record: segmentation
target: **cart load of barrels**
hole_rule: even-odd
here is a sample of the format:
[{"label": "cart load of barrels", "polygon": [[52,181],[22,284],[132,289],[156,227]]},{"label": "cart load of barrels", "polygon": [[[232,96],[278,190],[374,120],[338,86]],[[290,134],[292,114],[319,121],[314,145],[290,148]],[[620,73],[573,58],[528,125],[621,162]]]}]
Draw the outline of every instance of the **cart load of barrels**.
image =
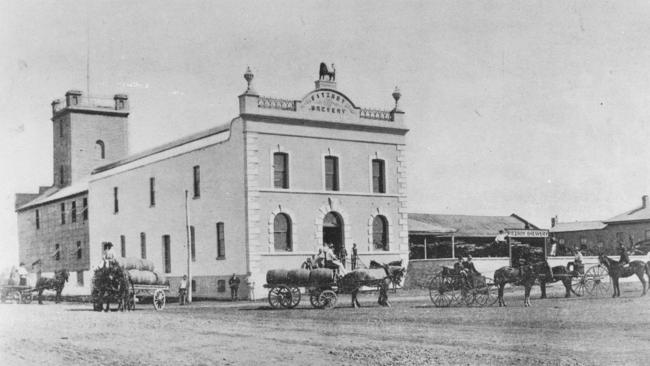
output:
[{"label": "cart load of barrels", "polygon": [[267,271],[266,279],[267,285],[281,285],[279,284],[290,285],[300,287],[306,287],[324,285],[331,285],[335,282],[334,271],[330,269],[320,268],[314,270],[300,269],[287,270],[285,269],[276,269]]},{"label": "cart load of barrels", "polygon": [[269,288],[268,301],[272,308],[293,308],[299,304],[301,299],[301,287],[305,288],[311,303],[316,308],[328,308],[333,307],[336,303],[336,295],[335,290],[338,286],[334,271],[330,269],[320,268],[311,270],[303,269],[294,269],[290,270],[282,269],[275,269],[267,271],[265,288]]}]

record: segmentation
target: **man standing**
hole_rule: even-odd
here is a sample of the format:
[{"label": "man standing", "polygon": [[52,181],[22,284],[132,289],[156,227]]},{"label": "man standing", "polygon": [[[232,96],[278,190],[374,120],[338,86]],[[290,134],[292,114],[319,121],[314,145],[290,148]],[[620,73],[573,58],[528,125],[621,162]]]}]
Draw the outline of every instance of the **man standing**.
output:
[{"label": "man standing", "polygon": [[25,263],[21,262],[17,271],[19,278],[19,285],[22,286],[26,286],[27,284],[27,278],[28,272],[25,267]]},{"label": "man standing", "polygon": [[351,269],[354,270],[356,269],[357,264],[357,260],[358,256],[357,247],[356,243],[353,243],[352,251],[351,264]]},{"label": "man standing", "polygon": [[183,275],[179,288],[179,299],[180,305],[185,305],[187,300],[187,275]]},{"label": "man standing", "polygon": [[237,301],[238,299],[238,291],[240,283],[240,279],[237,277],[235,273],[234,272],[232,276],[229,280],[229,284],[231,291],[231,300],[233,301]]},{"label": "man standing", "polygon": [[346,266],[346,259],[348,254],[346,249],[344,245],[341,249],[340,254],[340,259],[342,264],[345,269]]}]

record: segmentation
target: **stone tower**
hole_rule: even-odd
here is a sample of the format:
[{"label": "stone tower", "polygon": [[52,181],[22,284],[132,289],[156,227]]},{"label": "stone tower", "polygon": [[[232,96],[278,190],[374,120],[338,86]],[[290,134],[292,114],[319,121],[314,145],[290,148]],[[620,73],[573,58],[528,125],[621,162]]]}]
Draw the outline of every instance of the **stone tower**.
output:
[{"label": "stone tower", "polygon": [[81,91],[71,90],[66,93],[64,102],[58,99],[52,102],[53,142],[53,166],[54,186],[63,187],[70,185],[90,173],[94,168],[125,157],[128,152],[128,118],[129,112],[128,95],[115,94],[112,101],[108,98],[92,98],[83,96]]}]

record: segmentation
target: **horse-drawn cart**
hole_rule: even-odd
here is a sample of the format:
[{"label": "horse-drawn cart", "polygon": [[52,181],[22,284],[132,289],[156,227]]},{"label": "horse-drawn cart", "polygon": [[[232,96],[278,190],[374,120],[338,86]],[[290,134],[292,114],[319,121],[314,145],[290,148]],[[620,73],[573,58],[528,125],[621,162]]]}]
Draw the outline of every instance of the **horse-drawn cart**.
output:
[{"label": "horse-drawn cart", "polygon": [[463,305],[470,306],[473,304],[480,306],[490,306],[497,302],[497,288],[494,284],[491,279],[478,275],[471,277],[458,273],[454,272],[453,269],[444,268],[431,279],[429,286],[429,291],[431,300],[436,307],[448,307],[452,305]]},{"label": "horse-drawn cart", "polygon": [[402,266],[389,265],[377,265],[381,268],[360,269],[354,270],[343,276],[336,274],[334,270],[323,268],[318,268],[310,271],[305,269],[287,270],[271,270],[267,272],[267,283],[263,286],[269,289],[268,300],[272,308],[295,308],[300,303],[302,296],[301,288],[305,289],[304,294],[308,295],[312,306],[319,309],[332,308],[337,304],[339,294],[351,294],[353,307],[361,306],[355,297],[362,287],[376,287],[379,291],[379,304],[383,306],[389,306],[387,293],[390,283],[399,283],[405,270]]},{"label": "horse-drawn cart", "polygon": [[166,304],[166,294],[170,289],[168,284],[159,285],[141,284],[137,284],[133,283],[133,296],[129,302],[130,310],[135,309],[135,305],[137,297],[151,297],[153,306],[155,310],[163,310]]},{"label": "horse-drawn cart", "polygon": [[610,286],[610,280],[607,268],[602,265],[598,264],[590,267],[585,271],[581,272],[577,272],[575,271],[564,274],[554,274],[554,277],[559,276],[568,276],[571,280],[571,288],[576,295],[580,296],[584,296],[585,293],[592,296],[604,296]]},{"label": "horse-drawn cart", "polygon": [[0,285],[0,302],[4,303],[8,301],[13,302],[17,304],[28,304],[32,302],[34,289],[30,286],[22,285]]}]

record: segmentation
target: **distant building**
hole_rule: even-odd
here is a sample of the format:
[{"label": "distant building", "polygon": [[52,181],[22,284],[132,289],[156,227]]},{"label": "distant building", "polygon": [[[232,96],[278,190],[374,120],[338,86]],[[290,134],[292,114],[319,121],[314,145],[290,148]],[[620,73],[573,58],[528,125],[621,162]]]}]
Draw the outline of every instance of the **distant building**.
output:
[{"label": "distant building", "polygon": [[35,272],[49,272],[64,268],[71,271],[70,287],[87,287],[89,280],[84,274],[90,267],[88,209],[88,181],[92,170],[98,166],[126,156],[128,152],[127,127],[129,111],[127,95],[116,94],[112,99],[84,97],[80,91],[71,90],[66,93],[65,101],[55,100],[52,104],[53,157],[53,185],[39,188],[38,194],[16,194],[16,208],[18,223],[19,259]]},{"label": "distant building", "polygon": [[[426,259],[453,258],[459,255],[465,256],[470,254],[474,257],[509,257],[509,246],[493,245],[499,231],[511,229],[540,229],[528,221],[515,214],[508,216],[486,216],[408,213],[409,225],[409,243],[411,259]],[[530,244],[538,246],[543,245],[544,240],[530,240]],[[512,244],[517,244],[521,242],[513,239]]]},{"label": "distant building", "polygon": [[648,195],[643,195],[640,206],[606,220],[598,221],[558,222],[557,217],[552,219],[550,232],[558,241],[559,247],[564,248],[566,256],[570,254],[576,246],[581,247],[587,254],[596,255],[600,252],[607,254],[616,254],[619,243],[623,243],[631,254],[646,254],[650,248],[650,206],[648,202]]}]

